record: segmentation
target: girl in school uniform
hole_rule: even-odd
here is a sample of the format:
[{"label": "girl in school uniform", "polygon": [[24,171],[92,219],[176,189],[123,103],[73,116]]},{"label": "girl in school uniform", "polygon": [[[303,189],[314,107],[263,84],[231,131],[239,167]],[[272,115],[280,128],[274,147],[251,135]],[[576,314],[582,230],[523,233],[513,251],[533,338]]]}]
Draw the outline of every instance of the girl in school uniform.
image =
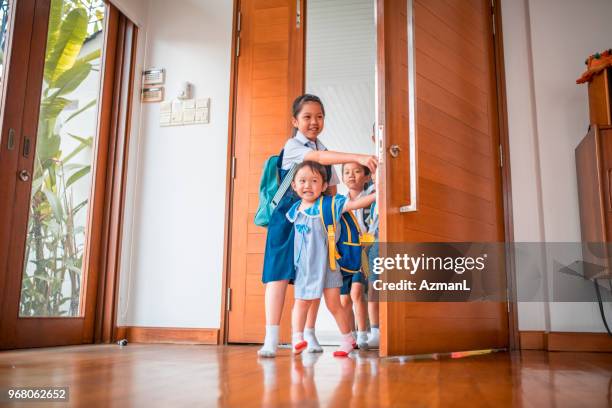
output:
[{"label": "girl in school uniform", "polygon": [[[327,188],[326,168],[317,162],[305,161],[298,166],[292,182],[292,187],[300,199],[287,212],[286,217],[294,226],[295,300],[292,313],[292,345],[294,354],[298,354],[308,347],[308,340],[304,339],[304,328],[308,311],[312,303],[319,302],[321,297],[325,295],[325,302],[328,309],[334,317],[342,336],[338,350],[334,352],[334,356],[345,357],[353,350],[354,340],[345,310],[341,307],[340,296],[340,289],[343,283],[343,278],[338,265],[331,266],[330,258],[334,255],[333,249],[330,256],[330,245],[335,245],[335,241],[330,241],[327,228],[323,220],[323,210],[335,213],[336,224],[334,227],[336,231],[340,228],[340,219],[343,213],[371,206],[375,199],[375,194],[349,200],[344,195],[335,195],[334,200],[324,201],[322,195]],[[336,234],[336,241],[340,238],[340,234]]]},{"label": "girl in school uniform", "polygon": [[[367,282],[365,276],[361,271],[354,273],[342,271],[343,279],[343,285],[341,289],[341,302],[346,314],[352,329],[355,330],[355,321],[356,319],[357,332],[352,332],[356,337],[357,344],[359,348],[367,348],[367,329],[366,325],[367,315],[367,309],[364,297],[364,293]],[[343,182],[348,188],[347,200],[352,201],[368,195],[364,189],[366,184],[370,181],[370,169],[357,163],[347,163],[342,166],[342,176]],[[354,211],[355,218],[359,227],[361,234],[369,232],[365,222],[364,209],[361,208]],[[355,311],[353,314],[353,305]]]},{"label": "girl in school uniform", "polygon": [[[279,327],[288,282],[295,280],[295,273],[293,261],[293,224],[285,217],[286,213],[299,198],[294,192],[288,190],[272,214],[268,227],[262,279],[265,285],[266,333],[263,347],[257,353],[262,357],[275,357],[279,338]],[[323,131],[325,112],[321,101],[316,95],[304,94],[295,99],[292,106],[292,124],[296,134],[286,142],[282,155],[281,178],[285,176],[293,166],[301,163],[306,160],[313,161],[328,167],[326,171],[327,181],[327,194],[335,194],[339,180],[331,165],[352,162],[357,162],[375,172],[377,164],[376,156],[328,151],[317,137]],[[316,352],[322,351],[314,334],[314,325],[319,304],[316,300],[311,303],[304,335],[309,345],[307,351]]]}]

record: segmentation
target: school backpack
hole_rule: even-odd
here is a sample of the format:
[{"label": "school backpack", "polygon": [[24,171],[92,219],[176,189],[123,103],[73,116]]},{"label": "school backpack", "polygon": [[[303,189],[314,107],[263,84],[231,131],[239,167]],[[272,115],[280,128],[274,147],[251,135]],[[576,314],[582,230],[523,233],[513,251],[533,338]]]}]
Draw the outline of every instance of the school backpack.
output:
[{"label": "school backpack", "polygon": [[[298,165],[294,163],[282,178],[281,174],[285,171],[281,168],[283,160],[284,148],[279,154],[271,156],[265,161],[260,181],[259,192],[259,202],[254,221],[257,226],[267,227],[271,218],[273,212],[280,202],[287,191],[289,189]],[[325,166],[327,174],[327,182],[331,180],[332,165]]]},{"label": "school backpack", "polygon": [[[322,196],[318,202],[320,217],[328,236],[328,250],[330,268],[335,271],[338,265],[341,271],[352,273],[360,272],[362,264],[362,249],[360,235],[360,227],[352,211],[343,212],[337,230],[336,229],[336,216],[335,214],[336,196]],[[340,238],[335,240],[338,233]]]},{"label": "school backpack", "polygon": [[281,177],[280,172],[283,155],[283,151],[278,155],[274,155],[268,158],[264,164],[259,187],[259,202],[254,221],[257,226],[267,227],[268,224],[274,210],[278,205],[291,184],[297,165],[294,164],[280,183]]}]

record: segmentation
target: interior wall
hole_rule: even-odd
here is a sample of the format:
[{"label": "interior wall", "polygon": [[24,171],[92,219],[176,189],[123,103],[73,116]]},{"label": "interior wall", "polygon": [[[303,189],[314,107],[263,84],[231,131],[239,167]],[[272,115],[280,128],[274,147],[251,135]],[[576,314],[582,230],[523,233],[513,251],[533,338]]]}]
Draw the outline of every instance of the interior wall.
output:
[{"label": "interior wall", "polygon": [[[575,81],[583,71],[585,57],[609,47],[612,30],[609,19],[612,14],[612,2],[605,0],[591,0],[580,2],[569,0],[506,0],[501,2],[504,32],[504,50],[507,96],[515,241],[520,242],[581,242],[574,149],[586,133],[589,122],[587,89],[586,85],[576,85]],[[524,303],[519,305],[519,330],[529,330],[605,332],[596,303]],[[595,292],[591,283],[576,281],[576,290]],[[612,313],[612,305],[607,303],[607,312]],[[520,280],[520,266],[517,271]]]},{"label": "interior wall", "polygon": [[233,1],[183,0],[179,2],[152,0],[147,3],[146,20],[141,33],[146,38],[144,68],[157,67],[166,68],[165,100],[173,100],[178,94],[182,83],[189,80],[194,86],[194,96],[198,98],[211,97],[210,123],[184,126],[159,127],[159,103],[143,104],[138,124],[140,130],[133,133],[131,149],[132,169],[128,182],[127,207],[124,235],[118,317],[118,325],[164,327],[219,328],[223,258],[229,100]]}]

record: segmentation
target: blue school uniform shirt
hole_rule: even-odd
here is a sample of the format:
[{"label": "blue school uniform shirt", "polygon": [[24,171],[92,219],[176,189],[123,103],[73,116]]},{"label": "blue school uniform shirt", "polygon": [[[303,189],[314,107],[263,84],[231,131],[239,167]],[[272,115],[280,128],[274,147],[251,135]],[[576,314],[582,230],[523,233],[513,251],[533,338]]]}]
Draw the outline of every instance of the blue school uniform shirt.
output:
[{"label": "blue school uniform shirt", "polygon": [[[294,204],[286,215],[287,219],[294,224],[294,234],[295,298],[307,300],[321,298],[325,288],[338,288],[342,286],[342,276],[339,270],[334,271],[330,269],[328,250],[328,238],[326,230],[321,219],[317,201],[312,207],[299,210],[301,200]],[[338,222],[345,208],[347,201],[345,196],[336,195],[335,208],[335,215]],[[339,239],[339,234],[336,234],[336,239]]]},{"label": "blue school uniform shirt", "polygon": [[[358,208],[360,209],[353,210],[356,220],[357,218],[358,225],[360,229],[360,233],[363,233],[368,232],[368,225],[366,224],[367,220],[365,216],[364,215],[364,208]],[[356,198],[357,199],[358,199],[366,196],[370,194],[368,192],[364,190],[359,193]],[[346,196],[347,200],[351,201],[349,194],[348,195],[348,192]]]},{"label": "blue school uniform shirt", "polygon": [[[316,143],[310,140],[304,135],[298,131],[295,136],[287,141],[284,147],[283,160],[281,166],[282,170],[289,170],[293,164],[299,164],[303,162],[306,155],[310,152],[316,150],[324,151],[328,149],[317,139]],[[332,172],[329,184],[331,186],[339,184],[339,178],[335,170],[332,165]]]}]

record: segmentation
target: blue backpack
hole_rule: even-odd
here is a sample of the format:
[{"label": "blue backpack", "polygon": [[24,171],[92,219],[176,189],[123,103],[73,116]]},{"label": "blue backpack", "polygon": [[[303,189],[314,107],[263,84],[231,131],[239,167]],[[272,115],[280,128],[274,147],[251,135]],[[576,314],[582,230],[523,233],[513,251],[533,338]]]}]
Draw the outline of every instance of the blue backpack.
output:
[{"label": "blue backpack", "polygon": [[[260,180],[259,193],[259,204],[255,215],[254,222],[257,226],[267,227],[274,211],[291,185],[296,169],[298,164],[294,164],[289,170],[282,170],[282,165],[284,149],[277,155],[270,156],[265,162]],[[325,166],[327,173],[327,182],[330,182],[332,166]]]},{"label": "blue backpack", "polygon": [[283,178],[281,183],[281,167],[283,155],[283,150],[279,155],[275,155],[268,158],[264,164],[259,187],[259,202],[254,221],[257,226],[267,227],[273,212],[289,188],[297,165],[293,165],[292,167]]},{"label": "blue backpack", "polygon": [[[336,231],[335,206],[335,196],[322,196],[318,203],[321,220],[327,232],[328,238],[329,258],[330,268],[335,271],[339,265],[341,271],[351,273],[355,273],[360,272],[362,264],[362,248],[360,238],[360,228],[354,214],[350,211],[344,212],[341,217],[339,225],[339,231]],[[339,240],[336,241],[336,233],[340,233]]]}]

